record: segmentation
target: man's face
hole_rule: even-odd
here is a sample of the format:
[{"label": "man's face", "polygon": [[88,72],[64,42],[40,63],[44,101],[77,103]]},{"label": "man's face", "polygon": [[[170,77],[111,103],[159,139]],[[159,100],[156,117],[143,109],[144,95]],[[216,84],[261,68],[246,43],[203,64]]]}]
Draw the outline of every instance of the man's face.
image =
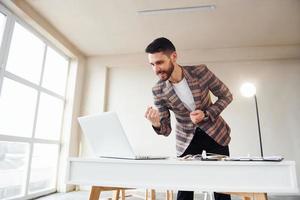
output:
[{"label": "man's face", "polygon": [[157,52],[159,53],[148,54],[148,56],[149,62],[152,67],[152,68],[155,73],[160,79],[160,80],[165,81],[169,79],[174,69],[174,65],[173,63],[175,60],[176,56],[176,52],[174,52],[169,56],[165,54],[162,52]]}]

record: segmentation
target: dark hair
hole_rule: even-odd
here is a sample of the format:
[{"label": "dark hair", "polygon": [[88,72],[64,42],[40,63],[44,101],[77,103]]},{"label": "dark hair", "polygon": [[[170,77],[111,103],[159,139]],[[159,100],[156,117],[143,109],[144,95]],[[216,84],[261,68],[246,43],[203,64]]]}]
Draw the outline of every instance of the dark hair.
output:
[{"label": "dark hair", "polygon": [[176,51],[175,47],[171,41],[166,38],[162,37],[161,37],[159,38],[158,38],[153,41],[146,47],[145,52],[148,53],[152,53],[150,54],[161,52],[167,53],[171,53],[175,51]]}]

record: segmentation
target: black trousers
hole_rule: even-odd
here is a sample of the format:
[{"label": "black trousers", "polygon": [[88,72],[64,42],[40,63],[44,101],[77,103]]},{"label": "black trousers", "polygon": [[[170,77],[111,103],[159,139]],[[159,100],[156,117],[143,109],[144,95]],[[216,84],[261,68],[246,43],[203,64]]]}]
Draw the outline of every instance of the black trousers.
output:
[{"label": "black trousers", "polygon": [[[227,155],[229,156],[229,147],[227,146],[223,146],[214,141],[214,140],[203,131],[199,128],[197,128],[195,132],[195,134],[190,144],[183,154],[179,157],[182,157],[188,154],[192,154],[193,155],[197,154],[201,154],[203,150],[204,150],[209,153],[214,153],[218,154]],[[194,192],[192,191],[178,191],[177,198],[177,200],[193,200],[194,196]],[[229,200],[231,199],[230,195],[223,194],[214,192],[216,193],[214,193],[215,200]]]}]

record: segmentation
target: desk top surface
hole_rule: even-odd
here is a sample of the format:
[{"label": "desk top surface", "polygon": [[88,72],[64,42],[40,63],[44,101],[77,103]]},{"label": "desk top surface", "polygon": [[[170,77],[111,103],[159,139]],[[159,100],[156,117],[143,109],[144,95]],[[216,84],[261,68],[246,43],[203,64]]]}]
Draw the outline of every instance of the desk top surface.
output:
[{"label": "desk top surface", "polygon": [[293,166],[295,165],[295,161],[291,161],[287,160],[278,162],[266,161],[212,161],[190,160],[180,160],[176,158],[172,158],[155,160],[144,160],[124,159],[106,158],[88,157],[70,157],[69,160],[71,162],[86,162],[99,163],[97,162],[104,163],[133,164],[149,164],[170,165],[248,165],[246,166],[253,165],[258,166],[265,165],[263,166],[276,165],[288,165]]},{"label": "desk top surface", "polygon": [[110,186],[118,186],[133,188],[150,188],[184,190],[188,190],[192,191],[197,190],[227,192],[225,191],[240,192],[265,192],[288,193],[297,193],[298,190],[295,167],[295,161],[283,161],[279,162],[261,161],[212,161],[190,160],[179,160],[175,158],[171,158],[162,160],[140,160],[97,158],[70,157],[68,161],[68,175],[67,179],[69,184],[97,185]]}]

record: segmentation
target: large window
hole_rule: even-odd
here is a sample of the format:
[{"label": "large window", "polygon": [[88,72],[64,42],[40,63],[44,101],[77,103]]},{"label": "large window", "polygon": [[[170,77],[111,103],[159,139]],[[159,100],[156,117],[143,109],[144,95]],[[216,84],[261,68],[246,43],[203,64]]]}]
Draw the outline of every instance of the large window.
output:
[{"label": "large window", "polygon": [[45,49],[45,43],[38,38],[18,23],[15,24],[9,50],[9,55],[7,60],[6,69],[7,71],[12,73],[36,84],[40,83],[39,82],[42,68],[44,49]]},{"label": "large window", "polygon": [[37,102],[37,90],[34,89],[28,86],[11,79],[4,77],[1,90],[0,103],[0,134],[8,135],[12,136],[31,137],[32,135],[33,126],[35,114],[35,105]]},{"label": "large window", "polygon": [[0,63],[2,63],[2,67],[0,71],[0,199],[28,198],[49,193],[55,191],[57,178],[58,159],[60,147],[60,142],[65,100],[65,92],[69,66],[69,59],[39,35],[0,4]]}]

